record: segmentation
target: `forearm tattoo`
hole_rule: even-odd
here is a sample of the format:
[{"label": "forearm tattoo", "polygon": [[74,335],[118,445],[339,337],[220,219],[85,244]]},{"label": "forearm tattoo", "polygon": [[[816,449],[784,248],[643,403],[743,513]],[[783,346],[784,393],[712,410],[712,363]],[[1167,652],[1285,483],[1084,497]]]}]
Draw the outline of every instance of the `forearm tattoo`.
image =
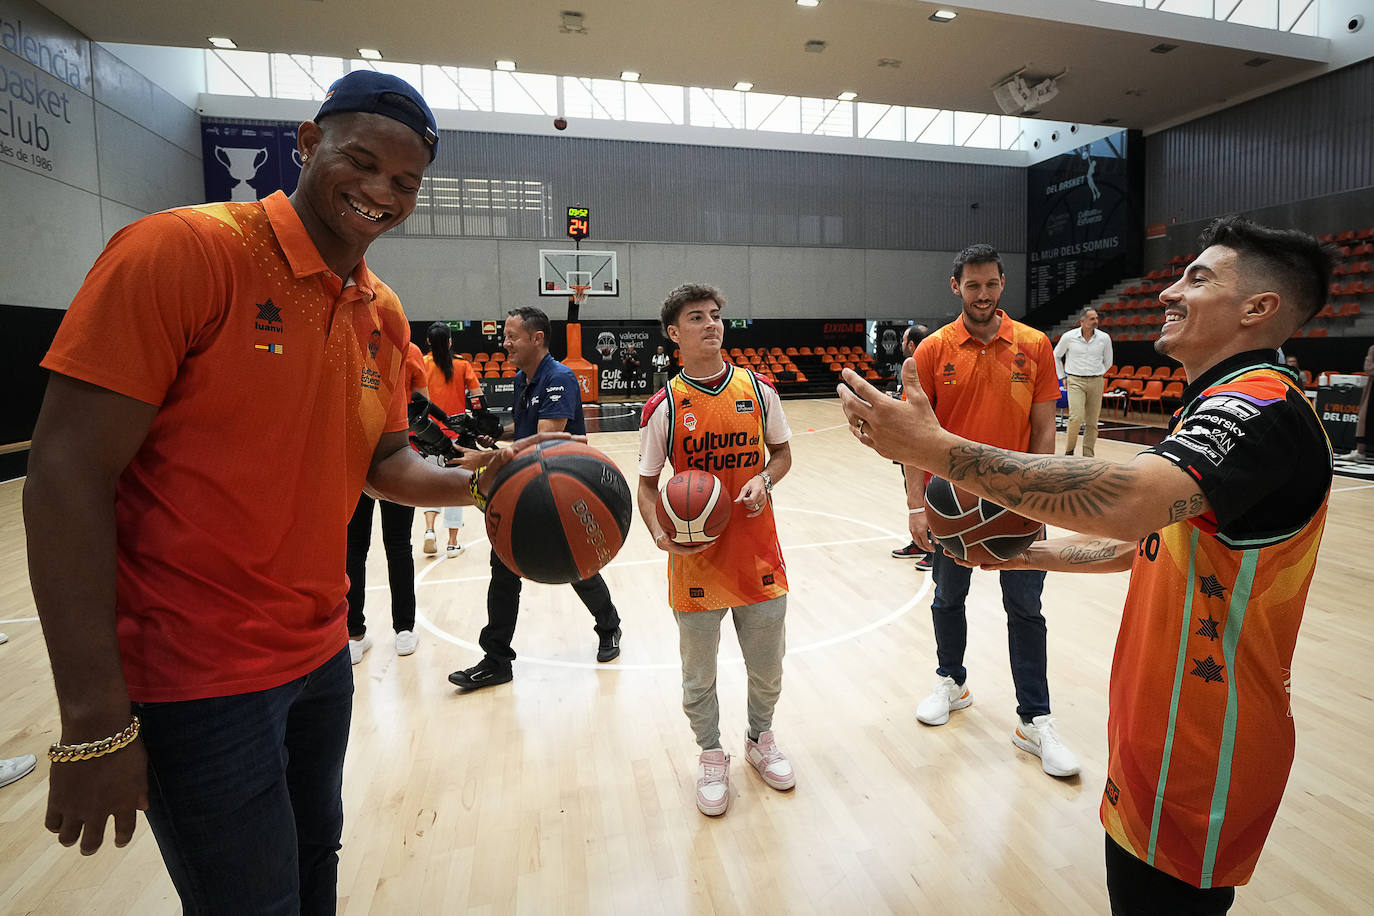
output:
[{"label": "forearm tattoo", "polygon": [[1123,542],[1107,540],[1096,539],[1084,544],[1073,544],[1063,547],[1059,554],[1060,559],[1071,565],[1087,565],[1115,558],[1119,549],[1123,546],[1132,546]]},{"label": "forearm tattoo", "polygon": [[1067,463],[1057,456],[1011,452],[985,445],[971,443],[951,449],[948,469],[949,479],[956,484],[976,477],[986,490],[989,498],[1005,507],[1056,514],[1067,513],[1080,518],[1102,517],[1119,508],[1130,476],[1121,464],[1097,459],[1078,459]]}]

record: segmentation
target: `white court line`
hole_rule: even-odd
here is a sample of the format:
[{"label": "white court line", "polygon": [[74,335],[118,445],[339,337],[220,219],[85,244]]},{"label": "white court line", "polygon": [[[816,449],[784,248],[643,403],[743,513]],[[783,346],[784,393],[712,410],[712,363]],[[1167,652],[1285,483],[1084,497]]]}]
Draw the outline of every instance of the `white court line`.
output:
[{"label": "white court line", "polygon": [[[930,590],[931,576],[925,575],[920,589],[906,602],[875,620],[849,631],[811,643],[786,649],[789,654],[807,653],[851,640],[893,622],[910,611]],[[606,671],[629,670],[674,670],[680,668],[681,662],[610,664],[568,661],[520,655],[521,662],[554,667]],[[883,532],[883,537],[866,538],[792,546],[784,549],[791,550],[902,538],[870,522],[816,510],[776,507],[776,511],[788,511],[816,515],[849,522]],[[475,652],[483,651],[478,645],[452,635],[436,626],[422,613],[417,611],[416,620],[420,627],[441,640]],[[439,564],[437,560],[430,563],[415,576],[417,590],[424,584],[440,584],[440,582],[425,582],[426,575]],[[628,561],[622,565],[612,563],[610,567],[664,563],[663,558],[644,561]],[[732,656],[719,660],[725,664],[743,663],[742,657]],[[490,575],[439,581],[472,581],[489,578]]]},{"label": "white court line", "polygon": [[13,618],[13,619],[0,620],[0,625],[6,624],[21,623],[38,622],[40,618],[36,617]]},{"label": "white court line", "polygon": [[1348,487],[1336,488],[1332,488],[1332,493],[1337,493],[1374,488],[1374,483],[1369,484],[1365,484]]}]

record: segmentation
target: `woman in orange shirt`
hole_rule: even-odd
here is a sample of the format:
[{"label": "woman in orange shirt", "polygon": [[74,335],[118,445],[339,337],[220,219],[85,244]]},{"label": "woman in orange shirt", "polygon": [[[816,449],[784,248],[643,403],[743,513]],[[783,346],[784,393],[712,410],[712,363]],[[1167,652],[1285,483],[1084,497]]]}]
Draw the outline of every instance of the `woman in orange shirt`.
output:
[{"label": "woman in orange shirt", "polygon": [[[481,381],[470,363],[453,355],[450,328],[442,322],[434,322],[428,329],[426,337],[431,351],[423,357],[430,399],[441,411],[450,416],[467,412],[469,396],[482,397]],[[423,548],[425,555],[437,554],[437,541],[435,531],[436,518],[442,511],[448,532],[446,556],[452,559],[460,554],[464,548],[458,543],[458,530],[463,526],[462,507],[432,507],[425,510],[426,528]]]}]

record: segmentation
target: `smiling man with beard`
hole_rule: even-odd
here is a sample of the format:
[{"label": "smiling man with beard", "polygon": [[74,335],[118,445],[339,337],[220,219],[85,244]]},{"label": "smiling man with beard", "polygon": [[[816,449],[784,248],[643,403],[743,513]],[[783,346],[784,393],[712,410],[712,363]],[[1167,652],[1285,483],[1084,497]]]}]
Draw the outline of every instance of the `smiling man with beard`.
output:
[{"label": "smiling man with beard", "polygon": [[[113,815],[115,845],[126,846],[144,809],[186,913],[334,913],[342,822],[341,780],[353,695],[346,629],[345,530],[363,486],[385,499],[411,505],[473,503],[471,470],[428,465],[408,447],[403,365],[410,332],[398,298],[362,260],[370,242],[408,217],[439,139],[432,114],[419,93],[399,78],[361,70],[336,81],[314,120],[299,126],[302,174],[296,192],[249,203],[216,203],[153,214],[116,233],[79,290],[43,363],[52,373],[35,433],[24,496],[31,581],[52,664],[63,729],[53,749],[46,825],[63,844],[94,854]],[[69,540],[72,519],[83,522],[81,544]],[[510,459],[510,450],[492,454],[494,467]]]}]

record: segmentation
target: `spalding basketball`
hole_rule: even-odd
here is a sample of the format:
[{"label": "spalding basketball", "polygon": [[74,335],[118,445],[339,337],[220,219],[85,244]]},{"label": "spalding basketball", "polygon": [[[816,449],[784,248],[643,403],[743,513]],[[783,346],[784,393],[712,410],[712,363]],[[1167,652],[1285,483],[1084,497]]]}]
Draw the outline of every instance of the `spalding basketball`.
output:
[{"label": "spalding basketball", "polygon": [[587,444],[569,440],[553,440],[523,450],[497,473],[490,486],[486,516],[487,535],[494,550],[505,566],[523,578],[550,584],[570,583],[591,577],[617,555],[628,533],[632,515],[632,496],[626,479],[607,455]]},{"label": "spalding basketball", "polygon": [[932,477],[926,489],[926,519],[931,533],[950,556],[978,565],[1003,561],[1016,557],[1040,537],[1043,526],[996,504],[968,493],[940,477]]},{"label": "spalding basketball", "polygon": [[696,469],[690,469],[672,477],[660,491],[656,512],[660,526],[668,537],[681,546],[695,546],[711,543],[723,532],[729,521],[733,502],[717,477],[709,472]]}]

